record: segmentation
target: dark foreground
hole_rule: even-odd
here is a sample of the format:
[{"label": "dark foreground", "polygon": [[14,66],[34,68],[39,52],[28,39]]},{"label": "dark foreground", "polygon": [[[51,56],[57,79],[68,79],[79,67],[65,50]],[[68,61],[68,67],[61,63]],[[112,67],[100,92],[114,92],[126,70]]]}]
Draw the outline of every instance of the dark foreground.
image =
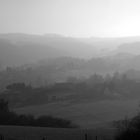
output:
[{"label": "dark foreground", "polygon": [[[0,136],[3,136],[1,137],[0,138],[2,140],[114,140],[114,138],[117,133],[115,129],[79,129],[71,129],[55,128],[51,128],[33,127],[13,126],[0,126]],[[4,135],[4,139],[2,138]]]}]

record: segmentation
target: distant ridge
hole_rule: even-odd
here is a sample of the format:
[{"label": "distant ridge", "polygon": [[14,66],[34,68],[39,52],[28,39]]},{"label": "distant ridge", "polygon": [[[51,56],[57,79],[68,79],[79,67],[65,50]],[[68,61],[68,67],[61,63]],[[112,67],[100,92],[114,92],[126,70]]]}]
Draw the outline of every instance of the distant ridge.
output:
[{"label": "distant ridge", "polygon": [[[14,66],[21,65],[29,63],[34,63],[38,61],[50,58],[65,57],[72,57],[77,58],[88,59],[106,56],[115,55],[118,53],[121,53],[140,54],[139,44],[140,40],[140,36],[133,37],[111,38],[101,38],[97,37],[83,38],[77,38],[69,37],[57,34],[34,35],[30,34],[18,33],[8,33],[6,34],[0,34],[0,65],[5,66]],[[133,49],[136,48],[135,50]]]}]

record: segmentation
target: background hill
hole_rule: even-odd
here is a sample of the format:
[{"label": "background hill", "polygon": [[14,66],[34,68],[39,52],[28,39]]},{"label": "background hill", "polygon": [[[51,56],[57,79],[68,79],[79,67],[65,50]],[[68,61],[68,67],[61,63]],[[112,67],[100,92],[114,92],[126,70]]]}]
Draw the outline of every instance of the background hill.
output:
[{"label": "background hill", "polygon": [[31,63],[50,58],[65,57],[69,57],[84,58],[89,59],[93,57],[99,57],[106,56],[118,53],[122,53],[139,54],[138,48],[140,39],[139,37],[117,38],[75,38],[67,37],[55,34],[37,35],[33,35],[16,33],[14,34],[0,34],[0,62],[1,66],[14,66],[21,65],[29,63]]}]

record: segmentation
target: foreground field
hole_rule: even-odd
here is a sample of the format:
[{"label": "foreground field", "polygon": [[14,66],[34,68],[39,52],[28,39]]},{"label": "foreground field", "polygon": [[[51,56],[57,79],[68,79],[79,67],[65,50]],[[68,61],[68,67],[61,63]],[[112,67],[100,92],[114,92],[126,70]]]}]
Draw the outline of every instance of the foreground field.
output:
[{"label": "foreground field", "polygon": [[86,130],[82,129],[69,129],[51,128],[46,128],[34,127],[30,127],[12,126],[0,126],[0,134],[4,136],[6,140],[39,140],[43,140],[43,137],[46,137],[46,140],[85,140],[85,133],[87,136],[87,140],[96,140],[98,137],[98,140],[113,140],[115,135],[116,135],[116,130],[110,129],[99,129],[101,130],[95,129],[90,129]]},{"label": "foreground field", "polygon": [[43,105],[33,106],[22,108],[15,109],[16,112],[20,114],[32,114],[36,116],[45,115],[50,115],[63,118],[68,119],[77,124],[82,128],[89,128],[104,127],[108,127],[109,122],[116,120],[123,119],[126,117],[132,117],[137,114],[139,107],[139,100],[111,100],[113,101],[105,100],[107,101],[89,102],[76,103],[66,102],[60,102],[47,104]]}]

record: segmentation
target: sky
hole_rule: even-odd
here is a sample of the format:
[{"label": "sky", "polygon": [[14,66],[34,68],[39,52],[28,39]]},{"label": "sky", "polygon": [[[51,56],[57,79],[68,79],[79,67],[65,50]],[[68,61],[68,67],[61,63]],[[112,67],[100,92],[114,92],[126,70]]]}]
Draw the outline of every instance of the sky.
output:
[{"label": "sky", "polygon": [[40,34],[48,34],[46,33],[61,34],[66,36],[79,37],[111,37],[134,36],[140,36],[140,0],[0,0],[0,33],[17,33]]}]

